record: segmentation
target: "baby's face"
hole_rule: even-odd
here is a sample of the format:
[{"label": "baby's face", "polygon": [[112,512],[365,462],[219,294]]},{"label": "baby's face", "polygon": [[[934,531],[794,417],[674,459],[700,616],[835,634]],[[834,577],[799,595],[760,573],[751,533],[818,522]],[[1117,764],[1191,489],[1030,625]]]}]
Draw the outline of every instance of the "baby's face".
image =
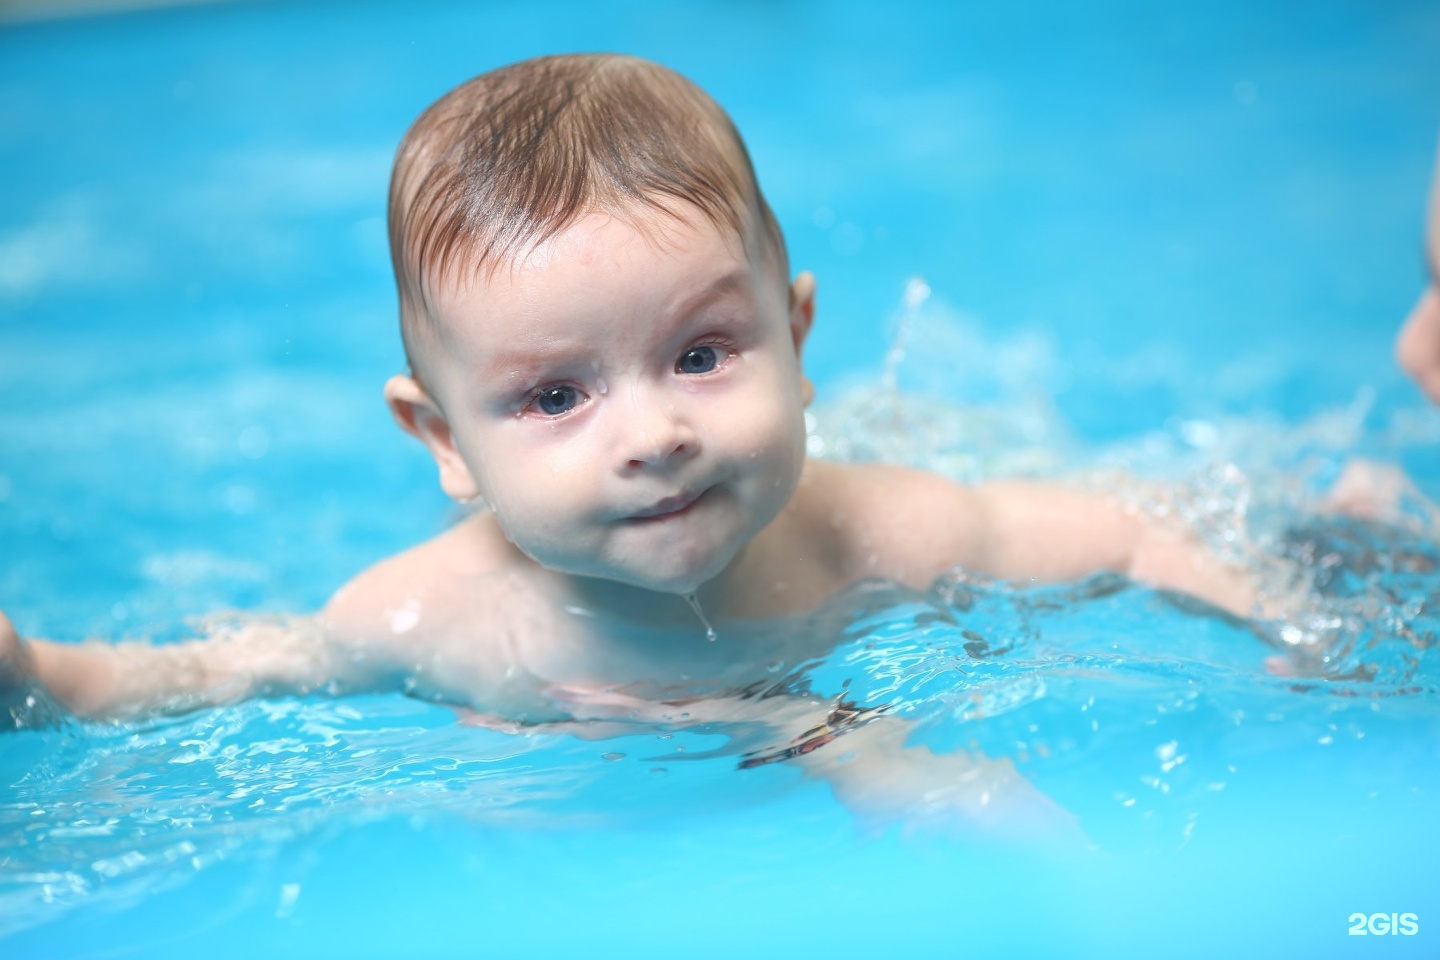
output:
[{"label": "baby's face", "polygon": [[645,218],[641,229],[607,215],[590,215],[533,251],[524,261],[436,298],[437,343],[426,384],[448,427],[455,455],[445,487],[453,495],[483,497],[510,541],[547,568],[666,592],[687,593],[720,573],[787,503],[796,488],[804,457],[803,409],[808,395],[798,356],[810,322],[809,280],[799,300],[738,239],[700,219]]}]

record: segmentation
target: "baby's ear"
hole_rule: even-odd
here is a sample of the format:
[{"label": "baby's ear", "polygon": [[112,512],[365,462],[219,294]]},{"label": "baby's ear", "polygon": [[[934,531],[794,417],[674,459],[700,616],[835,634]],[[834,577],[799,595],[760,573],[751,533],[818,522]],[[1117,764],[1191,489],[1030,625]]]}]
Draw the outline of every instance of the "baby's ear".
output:
[{"label": "baby's ear", "polygon": [[[814,319],[816,284],[814,275],[809,272],[802,272],[795,279],[791,286],[789,299],[790,327],[796,354],[797,362],[801,359],[804,343],[810,331]],[[803,402],[807,407],[813,399],[814,387],[810,380],[804,376],[802,367],[802,379]]]},{"label": "baby's ear", "polygon": [[807,271],[799,274],[791,285],[789,299],[790,326],[797,356],[801,354],[804,342],[808,335],[814,319],[816,283],[814,275]]},{"label": "baby's ear", "polygon": [[468,502],[478,498],[479,490],[472,473],[455,445],[449,425],[441,409],[416,380],[409,376],[398,375],[390,378],[384,388],[385,401],[399,426],[423,443],[437,464],[441,487],[448,496],[460,502]]}]

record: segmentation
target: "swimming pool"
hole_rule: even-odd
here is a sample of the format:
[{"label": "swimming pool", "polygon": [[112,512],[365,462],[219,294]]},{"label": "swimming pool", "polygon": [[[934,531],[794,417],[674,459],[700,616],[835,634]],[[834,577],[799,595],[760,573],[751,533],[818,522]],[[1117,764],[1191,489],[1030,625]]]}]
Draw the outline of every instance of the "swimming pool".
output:
[{"label": "swimming pool", "polygon": [[[707,4],[230,4],[4,26],[0,42],[0,603],[30,635],[175,638],[192,618],[230,609],[278,615],[313,609],[357,568],[439,529],[449,512],[421,452],[390,426],[377,391],[400,357],[381,218],[390,151],[415,112],[465,76],[551,49],[621,49],[660,59],[693,77],[733,111],[800,266],[818,273],[821,307],[806,359],[822,393],[820,438],[936,465],[958,475],[1124,465],[1198,486],[1222,524],[1234,504],[1217,460],[1244,464],[1257,522],[1342,559],[1325,589],[1355,615],[1355,644],[1324,677],[1296,684],[1264,672],[1271,649],[1241,628],[1108,583],[1026,595],[960,581],[928,597],[864,588],[831,611],[846,630],[836,654],[803,670],[813,688],[905,703],[930,746],[1003,755],[1078,817],[1095,849],[1048,849],[858,825],[824,787],[779,764],[741,772],[714,733],[647,728],[612,742],[510,737],[456,725],[448,709],[398,697],[262,702],[149,725],[22,731],[0,741],[0,939],[6,956],[550,956],[576,952],[706,956],[997,951],[1002,955],[1433,955],[1440,894],[1430,879],[1440,726],[1434,654],[1404,636],[1433,633],[1433,540],[1304,521],[1293,501],[1317,490],[1351,452],[1399,459],[1432,497],[1440,497],[1440,423],[1391,368],[1388,340],[1419,286],[1420,213],[1440,112],[1440,17],[1425,4],[1278,6],[1111,3],[1036,13],[987,5]],[[906,431],[889,430],[873,389],[913,276],[934,291],[906,325]],[[1418,913],[1419,935],[1349,936],[1355,913]],[[877,416],[867,431],[835,419],[855,405]],[[1396,602],[1364,607],[1377,584]],[[1337,677],[1373,664],[1375,679]]]}]

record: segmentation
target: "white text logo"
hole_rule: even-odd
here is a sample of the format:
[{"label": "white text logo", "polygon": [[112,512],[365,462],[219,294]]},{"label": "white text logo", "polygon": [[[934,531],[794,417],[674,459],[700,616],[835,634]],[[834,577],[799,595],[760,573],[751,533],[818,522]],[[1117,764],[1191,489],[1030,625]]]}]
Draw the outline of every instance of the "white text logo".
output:
[{"label": "white text logo", "polygon": [[1348,919],[1350,926],[1347,931],[1353,936],[1397,934],[1411,936],[1419,932],[1418,916],[1414,913],[1375,913],[1368,915],[1357,912],[1350,915]]}]

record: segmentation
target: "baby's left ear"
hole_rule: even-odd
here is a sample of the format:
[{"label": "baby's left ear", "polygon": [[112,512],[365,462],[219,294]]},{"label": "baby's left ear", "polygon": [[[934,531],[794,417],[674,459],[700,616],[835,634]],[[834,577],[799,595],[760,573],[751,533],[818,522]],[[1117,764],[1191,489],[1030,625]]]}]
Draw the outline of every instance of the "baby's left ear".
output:
[{"label": "baby's left ear", "polygon": [[[815,304],[816,282],[814,275],[808,271],[798,274],[790,288],[789,303],[789,321],[797,362],[801,360],[804,343],[813,323]],[[812,382],[804,376],[802,364],[801,377],[802,398],[804,405],[808,407],[813,400],[815,390]]]}]

